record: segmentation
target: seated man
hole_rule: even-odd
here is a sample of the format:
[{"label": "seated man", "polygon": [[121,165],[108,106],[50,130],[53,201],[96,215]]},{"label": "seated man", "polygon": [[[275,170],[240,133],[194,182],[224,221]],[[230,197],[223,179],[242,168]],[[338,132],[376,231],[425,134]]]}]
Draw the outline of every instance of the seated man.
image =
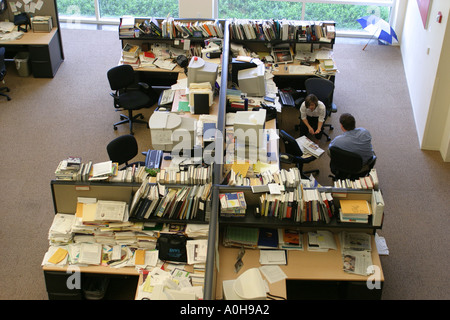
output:
[{"label": "seated man", "polygon": [[371,134],[365,129],[360,127],[355,129],[355,118],[351,114],[347,113],[343,113],[339,119],[343,133],[335,138],[330,142],[329,147],[330,148],[334,146],[347,151],[352,152],[359,154],[362,158],[364,167],[372,160],[374,156],[374,152],[372,147],[371,138]]},{"label": "seated man", "polygon": [[313,94],[308,94],[302,104],[301,103],[300,110],[301,119],[300,126],[300,136],[308,135],[308,133],[312,135],[317,139],[320,139],[322,135],[321,129],[325,118],[326,112],[326,108],[324,104]]}]

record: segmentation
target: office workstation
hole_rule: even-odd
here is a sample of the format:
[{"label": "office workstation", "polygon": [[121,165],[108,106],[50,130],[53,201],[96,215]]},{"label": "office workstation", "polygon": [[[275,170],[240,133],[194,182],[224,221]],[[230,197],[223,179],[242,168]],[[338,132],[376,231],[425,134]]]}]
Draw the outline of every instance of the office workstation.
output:
[{"label": "office workstation", "polygon": [[[154,149],[163,150],[168,157],[164,157],[160,169],[168,171],[175,159],[171,153],[177,141],[170,138],[179,127],[189,132],[189,144],[187,149],[195,153],[194,146],[197,142],[194,123],[201,121],[203,117],[215,116],[216,134],[214,156],[217,161],[211,167],[209,184],[211,183],[207,213],[201,220],[175,219],[154,216],[148,222],[161,222],[167,225],[182,223],[187,226],[191,223],[206,224],[208,229],[207,242],[207,254],[204,267],[204,281],[201,285],[200,296],[204,299],[223,299],[222,282],[234,279],[252,266],[259,266],[256,255],[261,251],[255,247],[253,253],[246,253],[243,270],[233,273],[219,271],[234,269],[236,248],[222,245],[224,230],[231,226],[275,227],[277,229],[315,230],[325,228],[338,232],[347,228],[370,235],[372,244],[374,231],[381,226],[381,222],[362,224],[344,223],[336,216],[330,220],[323,217],[305,221],[298,212],[298,219],[259,215],[254,213],[262,209],[259,204],[261,193],[253,191],[253,185],[238,185],[229,184],[229,174],[234,170],[253,171],[254,176],[244,177],[260,179],[259,186],[273,185],[274,180],[267,182],[261,178],[265,168],[283,172],[280,164],[277,138],[267,134],[267,130],[277,130],[277,116],[272,109],[282,108],[278,98],[278,89],[267,90],[266,79],[257,75],[256,82],[263,80],[262,89],[254,91],[254,96],[239,95],[239,99],[247,100],[247,104],[239,107],[237,103],[233,106],[229,103],[230,90],[240,91],[245,85],[244,77],[238,77],[238,82],[242,79],[241,88],[229,80],[233,73],[229,62],[233,61],[230,46],[229,21],[225,21],[220,74],[215,70],[195,80],[206,84],[213,74],[211,82],[223,89],[213,91],[208,87],[206,111],[195,114],[196,105],[191,105],[192,100],[188,94],[188,109],[181,111],[177,108],[173,109],[173,105],[156,110],[148,120],[148,132]],[[99,200],[126,201],[130,206],[130,217],[133,216],[133,204],[140,189],[148,185],[164,185],[166,189],[182,189],[181,176],[179,171],[175,178],[147,177],[141,182],[130,180],[131,183],[80,181],[53,181],[52,185],[55,213],[63,213],[72,214],[78,211],[80,197],[92,197]],[[125,282],[130,276],[131,286],[135,288],[131,296],[139,298],[152,297],[151,287],[147,271],[138,271],[134,266],[139,264],[128,258],[130,265],[122,268],[112,268],[108,266],[82,268],[81,273],[86,275],[101,273],[105,278],[123,276]],[[339,246],[329,258],[327,253],[325,259],[331,259],[332,263],[327,263],[330,273],[318,273],[312,279],[331,281],[333,286],[337,283],[365,283],[368,276],[350,276],[338,266],[342,263]],[[60,289],[57,284],[68,277],[64,270],[59,273],[51,265],[45,264],[44,269],[49,297],[56,298],[66,297],[81,298],[80,291],[73,294]],[[240,217],[227,216],[221,200],[223,194],[230,194],[237,191],[243,192],[248,208]],[[181,82],[192,92],[199,88],[189,87],[189,77],[196,78],[193,74],[199,73],[195,65],[198,61],[203,65],[200,57],[191,57],[192,65],[187,67],[187,74],[174,69],[170,70],[177,75],[175,86]],[[288,263],[284,270],[290,280],[311,280],[307,275],[295,273],[299,253],[288,251]],[[330,193],[335,193],[340,196],[350,194],[357,198],[362,197],[371,203],[373,190],[351,192],[343,188],[321,190]],[[227,130],[232,129],[235,146],[244,145],[245,152],[241,155],[238,149],[230,155],[227,146]],[[293,298],[296,294],[287,295],[287,286],[278,283],[270,293],[285,298]],[[287,191],[292,191],[291,177],[296,179],[295,187],[299,187],[300,175],[295,176],[295,171],[289,171],[289,184],[285,178],[279,185],[285,187]],[[261,134],[253,141],[244,135],[240,137],[239,130],[244,132],[249,129]],[[376,249],[372,246],[372,262],[381,268]],[[316,263],[313,257],[315,253],[307,253],[305,247],[305,253],[312,264],[323,264],[319,259]],[[135,72],[146,72],[151,75],[156,69],[152,67],[145,71],[137,67]],[[255,150],[259,155],[255,164],[251,150]],[[174,105],[186,98],[181,96],[172,101]],[[204,155],[204,145],[200,142],[200,157]],[[350,298],[350,294],[342,296],[337,295],[333,298]],[[200,298],[197,291],[188,297]],[[259,108],[253,102],[248,100],[260,101]],[[317,188],[304,185],[307,190]],[[239,108],[228,112],[228,107]],[[263,66],[264,74],[266,70],[266,64],[258,64]],[[160,292],[154,299],[163,297]],[[301,199],[296,199],[300,209]],[[249,88],[256,88],[251,81]],[[269,195],[268,189],[263,194]],[[191,180],[187,185],[193,185]],[[130,220],[136,222],[140,219]]]},{"label": "office workstation", "polygon": [[[11,60],[18,60],[28,66],[22,66],[22,72],[23,76],[27,76],[31,74],[36,78],[53,78],[64,60],[64,52],[62,46],[62,42],[58,15],[56,11],[56,1],[45,1],[39,6],[34,7],[33,12],[24,10],[26,6],[11,4],[6,11],[0,14],[0,20],[2,24],[2,35],[1,46],[4,46],[6,50],[5,58]],[[21,16],[26,17],[23,25],[18,24],[16,17]],[[17,4],[23,4],[19,0]]]}]

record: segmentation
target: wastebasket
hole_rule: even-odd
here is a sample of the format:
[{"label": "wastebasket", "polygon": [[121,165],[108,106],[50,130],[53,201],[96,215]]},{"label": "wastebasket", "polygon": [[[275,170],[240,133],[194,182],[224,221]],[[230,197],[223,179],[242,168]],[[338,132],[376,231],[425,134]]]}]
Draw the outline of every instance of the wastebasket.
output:
[{"label": "wastebasket", "polygon": [[31,74],[30,70],[29,59],[29,53],[27,52],[18,52],[14,58],[14,59],[16,66],[17,71],[18,69],[19,76],[26,77],[27,77]]}]

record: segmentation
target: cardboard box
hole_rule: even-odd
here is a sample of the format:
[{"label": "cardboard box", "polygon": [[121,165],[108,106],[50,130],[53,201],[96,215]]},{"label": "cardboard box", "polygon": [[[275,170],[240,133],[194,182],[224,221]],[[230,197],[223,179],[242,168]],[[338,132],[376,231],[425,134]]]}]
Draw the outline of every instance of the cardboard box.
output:
[{"label": "cardboard box", "polygon": [[33,32],[51,32],[52,28],[52,17],[50,16],[36,16],[31,21]]}]

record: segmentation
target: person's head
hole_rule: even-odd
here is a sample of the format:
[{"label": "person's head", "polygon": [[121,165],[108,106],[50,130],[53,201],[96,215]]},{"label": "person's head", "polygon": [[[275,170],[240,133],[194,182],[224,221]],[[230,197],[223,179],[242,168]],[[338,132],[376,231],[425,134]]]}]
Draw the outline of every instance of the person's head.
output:
[{"label": "person's head", "polygon": [[349,113],[344,113],[340,115],[339,121],[345,131],[349,131],[355,129],[355,118]]},{"label": "person's head", "polygon": [[305,106],[311,110],[313,111],[318,105],[318,99],[314,94],[310,94],[306,96],[305,101]]}]

